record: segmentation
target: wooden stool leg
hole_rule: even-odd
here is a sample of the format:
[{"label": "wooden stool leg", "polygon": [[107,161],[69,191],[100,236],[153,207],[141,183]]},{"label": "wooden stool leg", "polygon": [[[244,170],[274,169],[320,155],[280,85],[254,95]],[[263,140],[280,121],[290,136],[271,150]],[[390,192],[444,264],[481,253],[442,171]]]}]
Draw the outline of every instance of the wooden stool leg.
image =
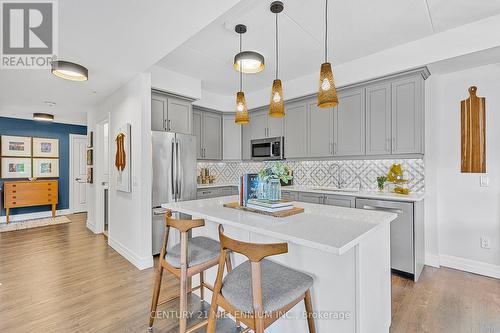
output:
[{"label": "wooden stool leg", "polygon": [[187,232],[181,232],[181,255],[180,262],[181,260],[180,275],[180,301],[179,332],[181,333],[185,333],[187,329],[187,307],[188,287],[187,264],[187,258],[188,254],[187,243],[188,243]]},{"label": "wooden stool leg", "polygon": [[[232,272],[232,263],[231,259],[230,252],[227,252],[226,259],[226,263],[227,271],[228,273]],[[241,327],[241,321],[236,318],[235,317],[237,327]]]},{"label": "wooden stool leg", "polygon": [[200,285],[200,292],[201,302],[205,301],[204,300],[204,273],[203,271],[199,273]]},{"label": "wooden stool leg", "polygon": [[155,283],[154,287],[150,314],[149,326],[150,330],[153,326],[155,317],[156,317],[156,313],[161,287],[163,268],[161,265],[161,259],[159,265],[157,272],[156,271]]},{"label": "wooden stool leg", "polygon": [[310,333],[315,333],[315,327],[313,313],[312,301],[311,300],[310,290],[307,290],[305,294],[304,303],[305,303],[305,307],[307,314],[307,318],[309,330]]},{"label": "wooden stool leg", "polygon": [[52,217],[55,217],[56,215],[56,205],[52,205]]},{"label": "wooden stool leg", "polygon": [[10,208],[6,208],[6,223],[8,224],[10,221]]}]

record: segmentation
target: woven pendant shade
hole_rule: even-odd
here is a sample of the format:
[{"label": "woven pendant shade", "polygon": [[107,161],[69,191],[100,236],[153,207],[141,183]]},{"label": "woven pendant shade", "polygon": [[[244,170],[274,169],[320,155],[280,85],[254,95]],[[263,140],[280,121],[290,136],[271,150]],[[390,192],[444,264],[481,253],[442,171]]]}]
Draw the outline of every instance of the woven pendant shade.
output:
[{"label": "woven pendant shade", "polygon": [[323,63],[321,66],[320,75],[318,97],[318,107],[323,108],[327,108],[334,107],[338,105],[338,99],[334,79],[330,63]]},{"label": "woven pendant shade", "polygon": [[280,79],[275,79],[273,82],[271,95],[269,109],[269,116],[276,118],[284,117],[285,113],[283,93],[282,84]]},{"label": "woven pendant shade", "polygon": [[237,93],[236,104],[236,108],[235,123],[241,125],[248,124],[249,122],[249,116],[245,97],[244,92],[240,91]]}]

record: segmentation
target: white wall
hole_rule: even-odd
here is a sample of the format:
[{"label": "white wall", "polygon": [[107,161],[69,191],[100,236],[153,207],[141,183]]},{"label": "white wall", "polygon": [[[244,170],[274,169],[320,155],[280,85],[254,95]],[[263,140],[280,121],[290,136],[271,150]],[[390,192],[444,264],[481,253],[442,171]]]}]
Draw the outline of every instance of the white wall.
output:
[{"label": "white wall", "polygon": [[154,66],[147,71],[151,74],[151,84],[152,88],[173,93],[194,99],[199,99],[202,97],[201,80],[190,77],[158,66]]},{"label": "white wall", "polygon": [[[437,76],[431,76],[426,87],[426,96],[427,100],[426,115],[426,231],[428,259],[440,262],[442,265],[471,271],[500,278],[500,111],[500,80],[500,63]],[[480,175],[460,173],[460,151],[461,141],[460,116],[460,101],[468,97],[468,88],[473,85],[478,86],[478,96],[486,97],[487,129],[487,171],[490,183],[488,187],[479,187]],[[480,237],[489,237],[491,249],[481,249],[480,244]]]},{"label": "white wall", "polygon": [[[109,245],[122,255],[139,269],[153,267],[152,251],[151,208],[151,174],[152,158],[150,141],[151,137],[151,77],[149,73],[136,75],[137,76],[106,99],[99,107],[97,112],[89,117],[89,130],[95,130],[96,124],[109,113],[109,125],[111,168],[109,190],[109,235],[108,239]],[[114,166],[115,146],[114,139],[120,127],[126,123],[131,123],[131,154],[132,192],[128,193],[116,191],[116,174]],[[89,221],[95,220],[95,202],[89,209]],[[100,184],[93,184],[88,194],[96,198],[95,191]]]}]

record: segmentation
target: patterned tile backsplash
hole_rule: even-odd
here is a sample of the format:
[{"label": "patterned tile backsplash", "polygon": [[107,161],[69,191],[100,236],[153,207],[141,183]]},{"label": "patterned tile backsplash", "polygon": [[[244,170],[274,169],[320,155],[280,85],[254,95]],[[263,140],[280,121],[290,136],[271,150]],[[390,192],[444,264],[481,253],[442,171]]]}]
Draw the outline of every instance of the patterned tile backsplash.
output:
[{"label": "patterned tile backsplash", "polygon": [[[393,163],[401,163],[404,171],[405,178],[409,180],[408,187],[414,192],[423,192],[425,187],[424,176],[424,163],[423,159],[403,159],[399,160],[349,160],[327,161],[283,161],[294,172],[294,185],[313,186],[336,186],[340,180],[343,184],[342,187],[357,188],[360,181],[362,185],[362,190],[376,190],[377,186],[376,177],[387,174],[390,167]],[[210,174],[216,176],[216,183],[226,183],[237,184],[240,176],[245,173],[257,173],[264,165],[276,162],[198,162],[198,173],[201,168],[209,168]]]}]

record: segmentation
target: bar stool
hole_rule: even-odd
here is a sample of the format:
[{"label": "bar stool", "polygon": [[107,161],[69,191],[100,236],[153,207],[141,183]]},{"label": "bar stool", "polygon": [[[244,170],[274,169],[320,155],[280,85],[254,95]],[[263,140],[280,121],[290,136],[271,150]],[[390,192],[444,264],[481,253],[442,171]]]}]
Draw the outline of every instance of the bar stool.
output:
[{"label": "bar stool", "polygon": [[[310,333],[315,333],[315,328],[310,291],[314,280],[308,275],[265,259],[270,256],[287,253],[288,249],[287,243],[265,244],[244,243],[225,236],[223,227],[219,225],[219,235],[221,247],[221,253],[219,260],[218,274],[214,288],[207,329],[207,333],[215,333],[217,310],[218,305],[248,327],[240,333],[252,330],[256,333],[261,333],[283,315],[301,301],[304,300],[309,330]],[[224,267],[229,250],[246,256],[249,260],[238,266],[223,279]]]},{"label": "bar stool", "polygon": [[[149,324],[149,329],[152,329],[158,304],[163,304],[180,297],[179,333],[191,332],[206,325],[208,321],[205,320],[191,327],[187,328],[187,297],[189,293],[199,289],[202,302],[204,299],[204,287],[213,291],[213,287],[204,282],[204,271],[218,264],[219,260],[220,248],[219,242],[206,237],[194,237],[188,241],[188,233],[191,229],[204,226],[206,222],[202,219],[188,220],[172,219],[172,211],[167,211],[165,215],[166,227],[158,267],[155,278],[155,283],[153,292]],[[158,303],[161,286],[163,271],[165,269],[180,279],[180,295],[170,298]],[[167,245],[170,227],[177,229],[180,233],[180,243],[176,244],[167,252]],[[188,289],[189,278],[199,273],[200,285],[194,288]],[[228,272],[232,271],[231,266],[230,258],[227,258],[226,264]]]}]

